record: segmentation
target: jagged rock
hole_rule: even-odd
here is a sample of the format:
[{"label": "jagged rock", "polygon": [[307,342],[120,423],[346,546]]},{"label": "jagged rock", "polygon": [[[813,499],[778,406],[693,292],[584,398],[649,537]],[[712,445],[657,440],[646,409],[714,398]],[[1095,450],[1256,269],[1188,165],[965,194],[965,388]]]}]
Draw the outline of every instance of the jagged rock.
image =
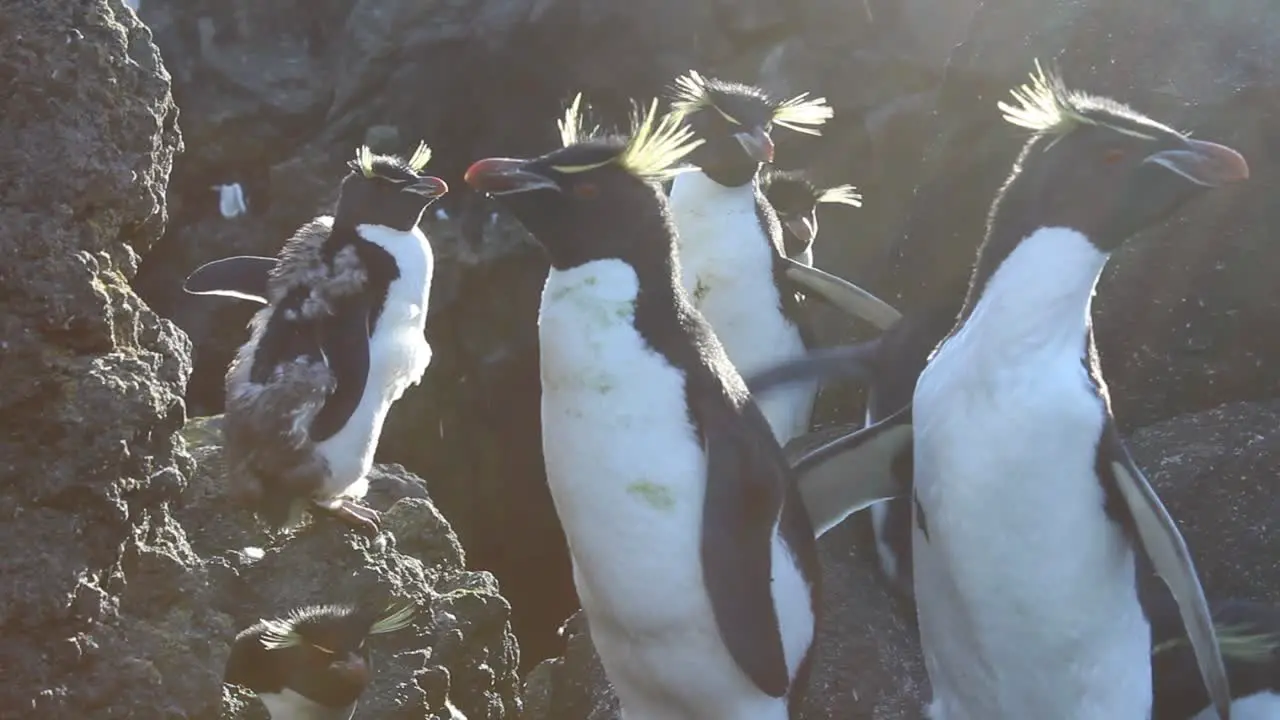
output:
[{"label": "jagged rock", "polygon": [[984,0],[977,10],[964,43],[954,49],[936,107],[935,139],[926,152],[918,189],[881,292],[914,307],[961,295],[994,192],[1006,176],[1024,135],[999,119],[996,103],[1027,76],[1034,58],[1058,60],[1073,87],[1118,98],[1174,126],[1235,147],[1249,159],[1253,177],[1245,184],[1205,194],[1172,220],[1134,240],[1113,259],[1099,286],[1097,328],[1102,359],[1121,422],[1132,427],[1233,401],[1274,396],[1280,389],[1280,357],[1268,337],[1280,318],[1280,295],[1268,269],[1280,260],[1268,229],[1277,222],[1268,179],[1273,170],[1274,120],[1279,87],[1273,79],[1280,60],[1280,12],[1257,0],[1239,0],[1215,5],[1179,0],[1171,4],[1129,0]]},{"label": "jagged rock", "polygon": [[[928,686],[915,630],[876,577],[869,554],[850,549],[856,525],[847,522],[822,537],[820,547],[824,576],[823,602],[813,676],[800,716],[801,720],[902,720],[919,717]],[[567,647],[565,656],[545,661],[527,676],[525,692],[527,720],[618,720],[618,706],[592,646],[584,618],[580,612],[566,625]]]},{"label": "jagged rock", "polygon": [[[377,465],[370,476],[369,505],[383,513],[383,534],[372,541],[328,520],[309,523],[293,533],[266,534],[246,509],[234,506],[225,494],[222,473],[220,418],[195,418],[182,431],[197,465],[176,512],[207,575],[206,604],[188,610],[222,617],[229,631],[197,641],[204,649],[203,673],[210,697],[215,697],[233,634],[259,620],[305,604],[352,601],[391,594],[415,600],[422,609],[410,629],[371,638],[375,679],[360,702],[356,718],[434,718],[452,720],[451,706],[472,718],[498,720],[519,715],[516,670],[519,655],[508,622],[510,610],[490,573],[465,571],[463,549],[449,524],[432,503],[421,480],[396,465]],[[260,720],[267,717],[259,702],[239,700],[228,690],[221,717]]]},{"label": "jagged rock", "polygon": [[0,157],[5,177],[0,212],[5,263],[0,264],[0,415],[3,480],[0,484],[0,541],[6,549],[0,564],[0,686],[0,717],[129,717],[142,707],[163,716],[191,686],[187,673],[195,659],[164,644],[169,629],[208,633],[221,629],[216,618],[187,615],[179,609],[146,602],[150,573],[165,573],[168,588],[199,581],[188,569],[191,552],[167,507],[177,496],[186,460],[171,438],[183,421],[181,392],[189,371],[189,344],[171,323],[155,316],[128,287],[139,258],[159,238],[166,220],[164,192],[174,154],[181,146],[167,75],[146,30],[119,1],[50,0],[42,3],[5,2],[0,10],[0,75],[6,78],[5,110],[0,119]]}]

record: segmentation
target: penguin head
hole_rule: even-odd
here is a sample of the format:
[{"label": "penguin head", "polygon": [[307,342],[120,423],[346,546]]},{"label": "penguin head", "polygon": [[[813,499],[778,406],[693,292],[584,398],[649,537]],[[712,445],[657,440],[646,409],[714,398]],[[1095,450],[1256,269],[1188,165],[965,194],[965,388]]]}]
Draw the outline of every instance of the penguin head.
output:
[{"label": "penguin head", "polygon": [[1133,235],[1160,222],[1207,189],[1248,178],[1248,165],[1239,152],[1222,145],[1192,138],[1115,101],[1067,89],[1057,73],[1046,73],[1037,62],[1030,82],[1012,91],[1014,102],[998,104],[1008,122],[1033,131],[993,209],[992,221],[1026,225],[1008,230],[1008,234],[1023,237],[1040,227],[1067,227],[1087,236],[1099,250],[1109,253]]},{"label": "penguin head", "polygon": [[675,80],[669,92],[674,111],[685,117],[695,136],[706,141],[689,159],[715,182],[728,187],[742,186],[752,180],[761,164],[773,162],[774,148],[772,132],[775,125],[814,135],[820,134],[819,127],[832,117],[833,112],[823,98],[809,99],[806,93],[782,102],[772,99],[762,90],[752,86],[705,77],[693,70]]},{"label": "penguin head", "polygon": [[669,224],[659,183],[678,172],[693,168],[673,166],[701,143],[674,113],[658,118],[656,99],[645,112],[634,113],[630,137],[599,136],[582,128],[579,94],[560,123],[562,148],[533,159],[489,158],[472,163],[464,179],[475,190],[497,197],[546,250],[554,266],[564,269],[597,259],[627,257],[633,248],[628,243],[635,233],[621,232],[619,227],[634,227],[649,221]]},{"label": "penguin head", "polygon": [[390,605],[384,610],[345,605],[319,605],[299,608],[280,618],[262,620],[237,635],[224,671],[224,682],[243,686],[260,695],[280,694],[287,689],[308,701],[330,708],[343,708],[355,702],[370,682],[372,674],[366,639],[372,635],[396,631],[410,624],[416,609],[412,604]]},{"label": "penguin head", "polygon": [[761,184],[769,203],[774,209],[784,230],[784,242],[789,256],[793,257],[810,248],[818,231],[817,208],[821,203],[837,203],[860,207],[862,197],[851,184],[822,189],[812,182],[803,171],[795,170],[786,171],[771,169],[761,175]]},{"label": "penguin head", "polygon": [[341,182],[334,223],[351,227],[364,224],[379,225],[407,233],[418,224],[425,209],[434,201],[448,192],[448,186],[442,179],[424,174],[423,171],[431,156],[431,150],[423,142],[408,160],[399,157],[373,154],[366,145],[358,149],[355,159],[347,163],[351,171]]}]

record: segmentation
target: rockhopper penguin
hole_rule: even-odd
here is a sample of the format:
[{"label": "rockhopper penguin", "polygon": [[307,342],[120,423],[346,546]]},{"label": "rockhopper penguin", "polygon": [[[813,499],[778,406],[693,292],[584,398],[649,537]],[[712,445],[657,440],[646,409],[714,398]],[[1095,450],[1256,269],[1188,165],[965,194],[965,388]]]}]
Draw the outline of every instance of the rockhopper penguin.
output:
[{"label": "rockhopper penguin", "polygon": [[[683,288],[712,327],[738,371],[747,375],[787,359],[801,356],[812,341],[793,286],[815,275],[827,277],[807,288],[837,306],[869,319],[883,314],[886,305],[867,293],[786,256],[779,220],[758,186],[760,165],[773,161],[772,127],[776,125],[812,135],[834,114],[823,98],[809,99],[806,93],[780,103],[754,87],[705,77],[692,70],[674,81],[670,94],[674,111],[687,119],[692,131],[705,142],[689,156],[698,169],[675,177],[670,193],[671,212],[678,229]],[[815,382],[792,387],[758,401],[778,441],[784,445],[808,429],[817,386]]]},{"label": "rockhopper penguin", "polygon": [[[1231,716],[1237,720],[1280,720],[1280,608],[1264,603],[1234,599],[1211,603],[1219,643],[1226,667],[1232,696]],[[1176,605],[1162,595],[1160,603],[1144,602],[1151,623],[1153,646],[1152,670],[1154,698],[1152,720],[1215,720],[1217,716],[1201,679],[1194,653],[1189,645]]]},{"label": "rockhopper penguin", "polygon": [[[1192,561],[1182,537],[1121,440],[1098,365],[1089,315],[1095,285],[1109,255],[1129,237],[1165,218],[1207,189],[1248,178],[1248,165],[1239,153],[1222,145],[1189,138],[1114,101],[1073,91],[1037,66],[1032,82],[1014,91],[1015,102],[999,104],[1008,121],[1032,131],[1009,179],[996,197],[965,305],[954,328],[933,354],[916,384],[912,405],[886,422],[913,422],[913,561],[919,628],[934,697],[929,710],[933,720],[1070,717],[1104,719],[1149,717],[1152,707],[1150,630],[1135,584],[1135,547],[1142,546],[1176,601],[1209,696],[1222,719],[1229,718],[1230,691],[1211,617]],[[834,369],[828,361],[819,372],[798,375],[810,380]],[[847,371],[866,358],[849,353]]]},{"label": "rockhopper penguin", "polygon": [[805,265],[813,265],[813,244],[818,230],[817,215],[818,206],[823,203],[842,204],[854,207],[862,207],[862,197],[853,185],[839,185],[824,189],[818,187],[800,170],[782,170],[767,166],[760,175],[760,182],[766,199],[775,212],[781,224],[784,255]]},{"label": "rockhopper penguin", "polygon": [[682,291],[674,225],[658,184],[697,143],[675,115],[656,118],[657,101],[634,119],[629,139],[584,136],[575,100],[561,124],[563,148],[534,159],[491,158],[475,162],[465,175],[472,188],[496,196],[543,246],[552,262],[539,308],[543,442],[548,480],[573,559],[576,585],[596,649],[628,720],[785,719],[803,689],[815,627],[820,575],[812,529],[779,446],[713,332]]},{"label": "rockhopper penguin", "polygon": [[373,678],[367,640],[372,635],[392,632],[410,625],[415,611],[413,604],[389,606],[385,611],[341,605],[322,605],[299,608],[280,618],[262,620],[239,633],[234,641],[224,671],[224,682],[245,687],[254,692],[267,708],[273,720],[349,720],[354,714],[357,701]]},{"label": "rockhopper penguin", "polygon": [[256,503],[260,517],[274,527],[296,525],[304,509],[327,512],[366,530],[377,532],[378,513],[356,502],[367,491],[367,478],[387,411],[409,386],[419,382],[431,360],[431,348],[423,335],[433,270],[432,248],[417,225],[426,207],[448,190],[443,180],[422,174],[431,154],[424,144],[408,159],[373,154],[362,146],[342,183],[334,217],[320,216],[298,230],[275,259],[249,256],[225,259],[199,268],[187,281],[188,292],[239,296],[266,303],[250,322],[250,339],[238,352],[226,374],[225,457],[233,494]]}]

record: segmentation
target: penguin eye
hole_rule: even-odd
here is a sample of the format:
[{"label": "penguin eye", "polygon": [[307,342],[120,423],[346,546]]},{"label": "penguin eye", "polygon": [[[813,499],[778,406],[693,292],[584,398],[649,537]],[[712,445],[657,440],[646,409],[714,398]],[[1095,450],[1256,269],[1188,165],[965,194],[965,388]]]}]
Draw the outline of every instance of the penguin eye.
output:
[{"label": "penguin eye", "polygon": [[1126,154],[1124,150],[1119,148],[1111,148],[1104,152],[1103,157],[1103,162],[1109,165],[1117,163],[1124,158]]},{"label": "penguin eye", "polygon": [[590,182],[583,182],[576,184],[573,188],[573,192],[574,196],[580,199],[588,200],[593,199],[598,196],[599,192],[598,186],[594,183]]}]

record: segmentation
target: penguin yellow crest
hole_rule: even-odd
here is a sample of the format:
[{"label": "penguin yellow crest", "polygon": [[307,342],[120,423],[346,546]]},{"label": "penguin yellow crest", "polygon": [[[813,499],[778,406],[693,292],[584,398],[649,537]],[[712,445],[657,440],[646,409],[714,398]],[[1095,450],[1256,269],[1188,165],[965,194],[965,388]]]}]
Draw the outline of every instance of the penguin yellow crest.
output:
[{"label": "penguin yellow crest", "polygon": [[1145,133],[1135,128],[1101,120],[1089,111],[1103,110],[1113,115],[1131,118],[1156,130],[1176,132],[1147,118],[1137,116],[1132,110],[1120,103],[1068,89],[1056,67],[1046,72],[1037,58],[1029,81],[1011,90],[1012,102],[998,101],[997,106],[1007,122],[1043,135],[1064,136],[1082,125],[1103,125],[1120,133],[1147,140],[1156,140],[1156,135]]},{"label": "penguin yellow crest", "polygon": [[429,162],[432,156],[432,151],[425,141],[421,141],[407,162],[408,169],[415,173],[421,173]]},{"label": "penguin yellow crest", "polygon": [[861,207],[863,198],[853,185],[846,184],[825,189],[819,195],[817,199],[818,204],[824,203],[843,204],[855,207]]},{"label": "penguin yellow crest", "polygon": [[[655,97],[646,110],[633,109],[630,136],[621,152],[609,160],[583,165],[557,165],[552,168],[561,173],[572,174],[590,171],[611,164],[616,164],[635,176],[648,180],[661,181],[692,168],[676,167],[677,163],[705,141],[694,138],[692,130],[682,124],[682,116],[673,112],[658,117],[658,101]],[[599,126],[586,127],[582,102],[582,93],[578,93],[558,122],[562,145],[566,147],[591,140],[600,133]]]},{"label": "penguin yellow crest", "polygon": [[[300,627],[319,618],[332,618],[353,616],[356,612],[353,607],[330,605],[322,605],[295,609],[285,617],[259,620],[264,628],[260,641],[263,647],[270,650],[275,650],[298,646],[304,643],[305,639]],[[370,635],[393,632],[408,627],[416,613],[416,605],[411,602],[390,603],[368,630]],[[321,651],[330,652],[324,648],[317,646]]]},{"label": "penguin yellow crest", "polygon": [[[834,116],[834,112],[823,97],[811,98],[807,92],[773,105],[772,123],[795,131],[812,135],[821,135],[819,128]],[[672,88],[672,111],[684,115],[706,108],[712,108],[731,123],[740,124],[738,120],[717,105],[710,91],[707,79],[694,69],[675,79]]]},{"label": "penguin yellow crest", "polygon": [[370,179],[374,177],[373,162],[373,153],[367,145],[363,145],[357,149],[354,167],[366,178]]},{"label": "penguin yellow crest", "polygon": [[[1224,658],[1242,661],[1259,663],[1269,661],[1280,648],[1280,634],[1264,632],[1253,632],[1253,626],[1246,624],[1216,625],[1215,628],[1221,653]],[[1156,645],[1151,652],[1153,656],[1189,643],[1184,636],[1170,639]]]}]

